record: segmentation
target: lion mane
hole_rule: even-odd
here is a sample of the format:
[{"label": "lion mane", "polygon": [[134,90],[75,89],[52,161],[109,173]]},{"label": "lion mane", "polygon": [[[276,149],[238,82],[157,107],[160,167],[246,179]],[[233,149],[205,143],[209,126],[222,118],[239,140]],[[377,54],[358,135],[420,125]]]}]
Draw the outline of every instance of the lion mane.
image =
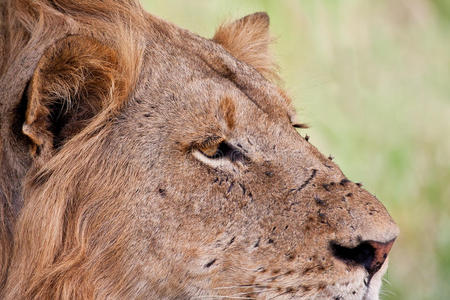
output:
[{"label": "lion mane", "polygon": [[[77,95],[89,92],[89,102],[82,105],[95,106],[94,111],[103,111],[85,129],[84,122],[93,116],[79,109],[70,128],[66,129],[64,136],[73,136],[83,128],[83,132],[77,139],[101,140],[106,118],[122,105],[133,89],[139,74],[143,45],[134,32],[141,30],[146,17],[136,1],[18,1],[1,2],[0,71],[1,84],[10,86],[1,88],[0,98],[9,102],[2,101],[0,110],[2,133],[0,159],[1,164],[0,193],[0,292],[5,284],[8,270],[14,267],[17,271],[8,279],[12,282],[27,280],[29,287],[18,286],[4,297],[37,298],[48,299],[60,296],[69,297],[91,298],[90,290],[79,288],[80,281],[86,281],[88,286],[101,283],[102,277],[93,278],[91,270],[97,267],[106,271],[107,265],[97,266],[100,257],[106,257],[111,260],[121,260],[123,239],[127,236],[124,228],[112,228],[104,219],[122,217],[108,205],[106,193],[107,185],[95,195],[76,203],[72,202],[78,192],[77,183],[86,178],[93,183],[100,176],[113,176],[96,171],[103,168],[104,162],[94,160],[96,149],[92,149],[89,156],[78,156],[79,164],[74,165],[71,157],[78,149],[58,152],[58,156],[43,164],[44,157],[32,165],[26,153],[16,153],[28,140],[18,139],[7,131],[11,125],[14,132],[22,130],[31,137],[36,136],[31,126],[21,125],[25,120],[12,119],[18,111],[25,112],[24,97],[34,91],[32,101],[38,102],[44,99],[47,103],[34,103],[39,109],[32,111],[33,107],[28,107],[29,123],[40,122],[50,111],[39,111],[42,107],[81,105],[72,103],[57,103],[61,95]],[[58,53],[59,61],[52,65],[53,70],[45,70],[50,77],[41,79],[54,84],[42,86],[38,79],[27,83],[34,69],[47,65],[46,59],[39,61],[45,49],[61,43],[69,43],[71,48],[64,53]],[[27,244],[33,252],[17,252],[15,260],[21,262],[11,267],[11,254],[14,247],[20,249],[22,244]],[[23,202],[39,198],[53,199],[43,206],[40,200],[22,210]],[[126,281],[121,281],[105,290],[127,290]],[[86,244],[86,237],[95,233],[99,235],[95,243]],[[25,224],[35,224],[32,228],[15,223],[20,212]],[[104,45],[88,38],[76,39],[79,33],[103,41]],[[104,207],[111,215],[95,215],[100,207]],[[64,248],[74,244],[78,245],[63,256]],[[60,181],[56,176],[48,177],[53,172],[64,174]],[[83,261],[83,266],[76,269],[84,272],[73,272],[73,267]],[[23,185],[18,184],[31,166]],[[57,53],[47,53],[47,59],[52,60]],[[67,36],[74,36],[72,40],[58,41]],[[119,172],[120,165],[114,170],[109,170],[105,172]],[[13,244],[13,227],[17,234]],[[50,263],[56,267],[51,270],[47,267]],[[38,152],[43,150],[38,147],[32,150]],[[107,271],[114,274],[114,270]]]}]

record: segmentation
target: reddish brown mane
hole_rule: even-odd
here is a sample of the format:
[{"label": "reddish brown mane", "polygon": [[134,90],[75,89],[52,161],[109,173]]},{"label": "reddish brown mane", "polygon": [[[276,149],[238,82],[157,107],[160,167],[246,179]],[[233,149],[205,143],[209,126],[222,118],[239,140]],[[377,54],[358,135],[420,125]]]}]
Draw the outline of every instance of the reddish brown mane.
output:
[{"label": "reddish brown mane", "polygon": [[[8,86],[0,91],[1,102],[0,117],[2,130],[0,160],[2,168],[0,178],[0,291],[5,282],[10,258],[12,235],[11,231],[18,213],[22,205],[20,191],[22,187],[17,185],[30,163],[25,154],[17,151],[28,141],[11,136],[6,130],[20,121],[12,119],[15,111],[19,106],[20,96],[28,79],[44,50],[59,39],[69,35],[80,35],[92,36],[104,43],[105,56],[114,60],[114,66],[97,59],[90,62],[91,67],[95,64],[102,76],[98,77],[102,82],[92,82],[91,86],[102,90],[103,95],[99,96],[103,110],[111,110],[121,105],[126,96],[131,92],[138,78],[143,48],[143,44],[135,33],[142,28],[146,17],[137,1],[36,1],[14,0],[0,3],[0,73],[1,83]],[[77,77],[72,77],[66,87],[67,93],[77,88]],[[52,90],[52,86],[46,85],[46,94],[62,94],[63,90]],[[97,47],[94,51],[103,51]],[[51,81],[58,80],[56,76]],[[85,47],[81,46],[87,54]],[[30,85],[29,90],[34,88]]]}]

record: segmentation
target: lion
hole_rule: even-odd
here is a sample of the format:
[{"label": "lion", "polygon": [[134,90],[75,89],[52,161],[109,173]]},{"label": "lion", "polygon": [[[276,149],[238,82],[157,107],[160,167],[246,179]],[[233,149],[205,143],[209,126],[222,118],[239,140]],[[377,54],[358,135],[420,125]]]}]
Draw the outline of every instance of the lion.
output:
[{"label": "lion", "polygon": [[348,180],[334,162],[320,153],[296,128],[305,126],[297,122],[290,98],[281,87],[276,66],[269,52],[269,16],[265,13],[255,13],[219,27],[213,38],[203,38],[149,14],[134,0],[9,0],[1,2],[0,52],[0,148],[0,213],[0,298],[5,299],[365,299],[377,299],[389,252],[400,231],[381,202],[359,184]]}]

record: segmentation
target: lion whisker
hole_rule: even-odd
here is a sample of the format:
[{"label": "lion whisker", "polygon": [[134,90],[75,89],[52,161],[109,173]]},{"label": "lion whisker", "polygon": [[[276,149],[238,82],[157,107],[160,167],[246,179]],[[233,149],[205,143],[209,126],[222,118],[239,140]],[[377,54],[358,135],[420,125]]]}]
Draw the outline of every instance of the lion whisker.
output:
[{"label": "lion whisker", "polygon": [[272,291],[277,290],[273,288],[271,289],[266,289],[258,291],[253,291],[237,293],[230,296],[237,296],[251,294],[259,294]]},{"label": "lion whisker", "polygon": [[392,283],[389,281],[390,280],[384,277],[382,278],[382,282],[388,284],[386,285],[392,286]]},{"label": "lion whisker", "polygon": [[248,287],[255,288],[268,288],[268,286],[255,284],[246,284],[242,285],[230,286],[218,287],[214,288],[215,290],[218,289],[225,289],[242,288],[250,288]]},{"label": "lion whisker", "polygon": [[287,293],[281,293],[279,294],[274,296],[268,299],[271,300],[269,299],[274,299]]},{"label": "lion whisker", "polygon": [[224,296],[199,296],[191,298],[194,299],[252,299],[256,300],[256,298],[242,297]]},{"label": "lion whisker", "polygon": [[230,286],[218,287],[214,288],[215,290],[220,289],[229,289],[238,288],[253,287],[253,285],[238,285],[234,286]]},{"label": "lion whisker", "polygon": [[394,291],[386,289],[380,289],[380,295],[390,296],[394,296],[397,294]]}]

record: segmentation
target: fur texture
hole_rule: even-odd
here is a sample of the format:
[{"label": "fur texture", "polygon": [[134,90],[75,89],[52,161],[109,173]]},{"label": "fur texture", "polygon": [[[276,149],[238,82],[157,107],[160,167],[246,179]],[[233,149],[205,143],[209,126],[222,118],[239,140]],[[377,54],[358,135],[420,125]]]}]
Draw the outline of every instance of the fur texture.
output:
[{"label": "fur texture", "polygon": [[216,32],[213,38],[214,41],[220,44],[238,59],[254,67],[265,76],[270,79],[279,79],[277,71],[278,68],[268,50],[269,45],[273,40],[269,33],[269,16],[265,13],[258,13],[253,15],[245,17],[236,21],[221,25]]},{"label": "fur texture", "polygon": [[203,297],[277,299],[375,299],[387,264],[373,246],[363,260],[349,254],[374,243],[389,245],[398,234],[398,229],[381,203],[359,185],[348,181],[336,165],[325,157],[293,128],[294,111],[287,96],[271,79],[276,77],[269,53],[268,15],[259,12],[221,27],[212,40],[205,39],[148,14],[135,1],[13,0],[0,2],[0,39],[0,164],[0,299],[183,299]]}]

